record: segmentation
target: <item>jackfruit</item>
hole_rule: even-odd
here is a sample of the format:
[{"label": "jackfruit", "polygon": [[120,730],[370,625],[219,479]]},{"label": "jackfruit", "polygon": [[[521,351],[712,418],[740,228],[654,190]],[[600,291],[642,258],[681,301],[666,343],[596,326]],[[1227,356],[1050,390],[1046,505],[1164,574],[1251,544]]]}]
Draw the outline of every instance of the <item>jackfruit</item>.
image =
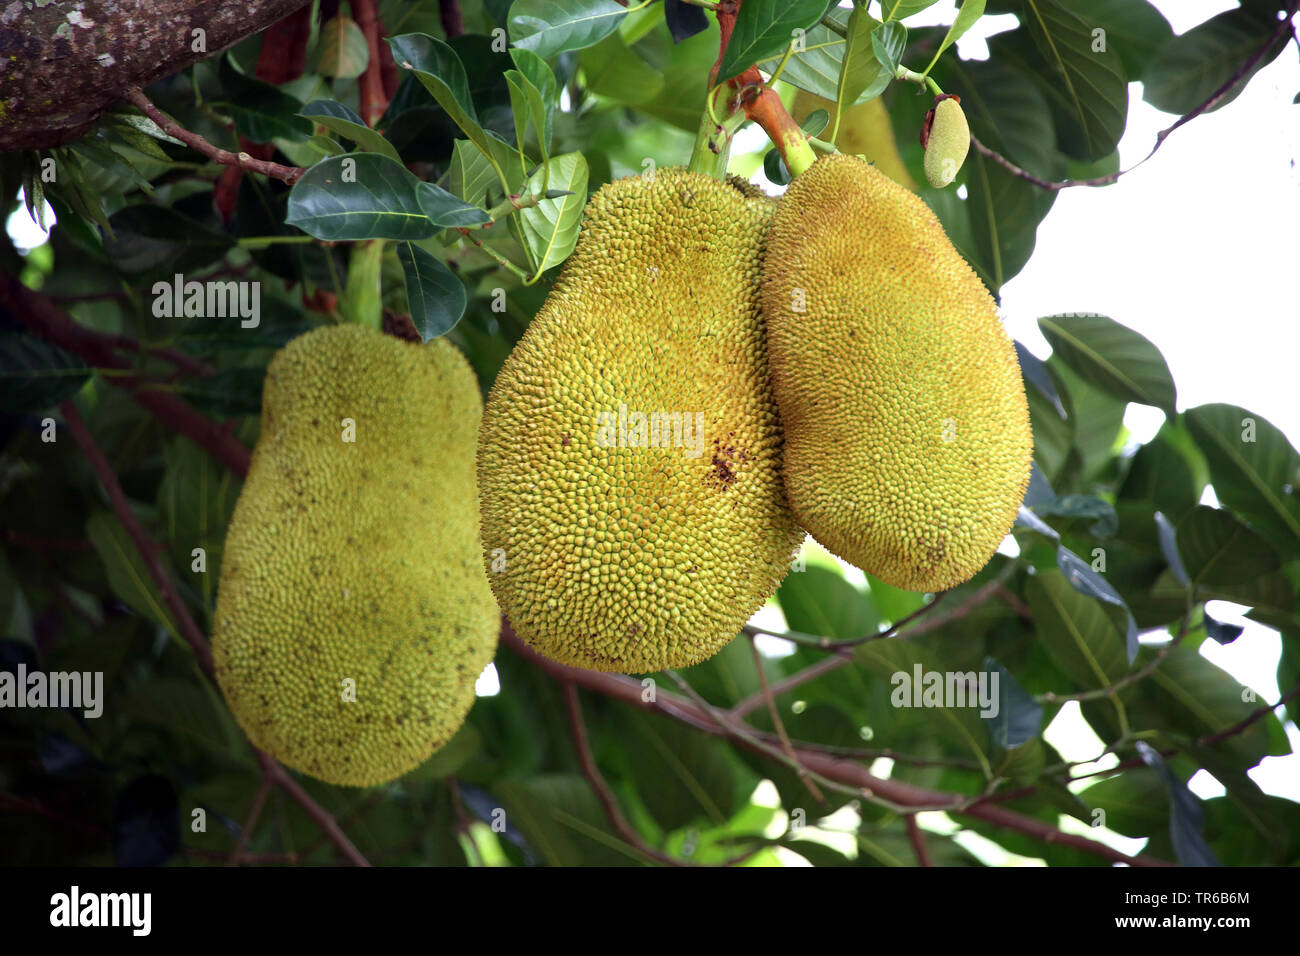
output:
[{"label": "jackfruit", "polygon": [[253,743],[293,768],[335,785],[367,786],[389,781],[415,768],[457,731],[474,700],[476,679],[494,654],[500,619],[480,564],[473,447],[482,409],[476,379],[464,357],[444,339],[417,346],[352,323],[315,330],[290,342],[273,358],[265,379],[261,433],[227,534],[213,636],[217,679],[232,712]]},{"label": "jackfruit", "polygon": [[935,105],[927,115],[922,137],[922,145],[924,149],[924,169],[928,182],[936,188],[944,188],[952,182],[961,168],[967,155],[971,139],[968,122],[960,105],[960,98],[954,95],[937,98]]},{"label": "jackfruit", "polygon": [[944,591],[970,578],[987,563],[1013,522],[1029,480],[1032,445],[1027,403],[1014,349],[988,292],[947,238],[939,222],[923,201],[859,158],[833,154],[820,159],[791,183],[774,216],[765,253],[763,296],[773,383],[785,432],[784,477],[789,500],[803,527],[833,553],[894,586],[915,591]]},{"label": "jackfruit", "polygon": [[781,430],[769,379],[758,293],[762,240],[774,203],[748,184],[669,168],[607,184],[590,199],[578,243],[546,301],[499,372],[484,413],[478,460],[485,559],[495,595],[517,634],[545,657],[589,669],[638,673],[691,665],[719,651],[776,589],[802,536],[784,500],[780,472]]},{"label": "jackfruit", "polygon": [[[834,144],[843,153],[862,156],[895,181],[915,192],[916,186],[899,153],[890,117],[882,98],[878,96],[870,100],[851,106],[842,113]],[[793,102],[792,117],[801,124],[816,109],[824,109],[833,116],[836,103],[799,89]],[[829,135],[829,123],[824,135]]]}]

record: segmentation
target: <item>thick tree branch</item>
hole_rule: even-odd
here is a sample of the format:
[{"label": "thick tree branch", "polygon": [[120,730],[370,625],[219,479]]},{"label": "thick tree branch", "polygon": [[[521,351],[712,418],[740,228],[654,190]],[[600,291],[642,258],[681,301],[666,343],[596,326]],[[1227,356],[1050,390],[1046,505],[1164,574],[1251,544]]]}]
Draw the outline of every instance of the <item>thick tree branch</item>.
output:
[{"label": "thick tree branch", "polygon": [[916,814],[912,813],[905,816],[905,821],[910,840],[919,865],[923,867],[933,867],[933,863],[922,831],[916,819]]},{"label": "thick tree branch", "polygon": [[309,0],[122,0],[90,3],[61,0],[50,3],[5,4],[0,23],[0,45],[6,69],[0,72],[0,151],[52,148],[82,136],[130,85],[142,87],[216,54],[307,4]]}]

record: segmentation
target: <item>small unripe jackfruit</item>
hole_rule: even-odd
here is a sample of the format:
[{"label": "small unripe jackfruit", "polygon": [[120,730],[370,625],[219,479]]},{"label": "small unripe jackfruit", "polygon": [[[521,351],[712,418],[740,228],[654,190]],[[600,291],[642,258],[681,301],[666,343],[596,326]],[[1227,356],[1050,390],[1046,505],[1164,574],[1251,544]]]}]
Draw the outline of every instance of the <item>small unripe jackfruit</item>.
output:
[{"label": "small unripe jackfruit", "polygon": [[445,339],[415,346],[358,324],[321,328],[293,340],[275,356],[266,374],[261,434],[227,534],[213,638],[217,679],[232,712],[253,743],[294,769],[334,784],[368,786],[391,780],[416,767],[456,732],[474,700],[475,681],[494,653],[500,621],[480,561],[474,467],[475,436],[482,410],[476,380],[465,358]]},{"label": "small unripe jackfruit", "polygon": [[784,500],[780,471],[781,431],[770,383],[758,295],[762,240],[774,203],[751,187],[679,169],[660,169],[652,175],[617,180],[598,191],[588,204],[578,244],[545,303],[502,368],[491,391],[480,434],[479,466],[485,558],[493,591],[517,634],[542,654],[563,663],[599,670],[640,673],[695,664],[719,651],[776,589],[802,536]]},{"label": "small unripe jackfruit", "polygon": [[[899,153],[889,113],[881,96],[852,106],[842,112],[834,143],[842,153],[862,156],[895,181],[913,191],[916,187]],[[822,108],[833,115],[837,103],[799,89],[796,94],[791,113],[796,122],[802,123],[808,115]],[[824,138],[829,135],[830,123],[820,135]]]},{"label": "small unripe jackfruit", "polygon": [[773,381],[785,433],[784,476],[790,503],[804,528],[832,552],[894,586],[916,591],[944,591],[970,578],[986,564],[1012,524],[1028,483],[1033,445],[1027,406],[1015,351],[986,289],[949,241],[925,202],[856,157],[833,155],[822,158],[790,184],[773,220],[765,256],[763,295]]},{"label": "small unripe jackfruit", "polygon": [[957,96],[952,95],[937,99],[935,106],[927,115],[922,138],[924,150],[924,169],[928,182],[936,188],[945,188],[955,179],[963,164],[970,146],[970,132],[968,123]]}]

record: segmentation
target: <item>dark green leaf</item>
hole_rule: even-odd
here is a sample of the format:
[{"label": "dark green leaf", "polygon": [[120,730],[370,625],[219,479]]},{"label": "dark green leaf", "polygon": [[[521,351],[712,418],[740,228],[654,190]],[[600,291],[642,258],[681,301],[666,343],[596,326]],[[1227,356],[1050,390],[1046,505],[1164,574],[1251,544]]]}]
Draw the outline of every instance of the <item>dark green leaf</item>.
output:
[{"label": "dark green leaf", "polygon": [[1032,609],[1038,637],[1055,663],[1078,686],[1090,689],[1109,685],[1125,674],[1129,667],[1124,636],[1096,601],[1074,588],[1062,573],[1054,571],[1041,571],[1030,577],[1027,586],[1027,596]]},{"label": "dark green leaf", "polygon": [[1239,407],[1225,404],[1210,404],[1191,409],[1184,413],[1191,433],[1206,457],[1215,491],[1220,502],[1253,524],[1256,530],[1290,557],[1300,553],[1300,457],[1282,433],[1265,419]]},{"label": "dark green leaf", "polygon": [[878,618],[870,600],[837,572],[818,565],[809,565],[802,571],[791,571],[776,594],[791,630],[837,639],[847,639],[871,633],[878,628]]},{"label": "dark green leaf", "polygon": [[377,153],[354,153],[321,161],[307,171],[289,193],[287,221],[316,238],[331,241],[359,240],[373,238],[408,240],[428,238],[440,231],[429,219],[421,205],[421,182],[401,164]]},{"label": "dark green leaf", "polygon": [[1179,549],[1184,558],[1188,574],[1193,582],[1210,586],[1243,584],[1276,570],[1280,565],[1280,557],[1267,541],[1225,511],[1204,506],[1196,506],[1177,525]]},{"label": "dark green leaf", "polygon": [[1143,336],[1104,316],[1083,314],[1040,317],[1039,327],[1063,362],[1090,384],[1123,399],[1160,408],[1169,416],[1176,414],[1174,384],[1167,365],[1157,348]]},{"label": "dark green leaf", "polygon": [[400,243],[397,247],[397,254],[404,270],[407,297],[412,319],[424,342],[442,336],[454,328],[464,313],[467,302],[467,295],[463,283],[439,260],[413,243]]},{"label": "dark green leaf", "polygon": [[717,77],[719,82],[729,79],[743,72],[751,66],[783,51],[792,41],[796,30],[806,31],[819,21],[833,4],[833,0],[747,0],[736,17],[733,33],[722,60]]},{"label": "dark green leaf", "polygon": [[0,330],[0,409],[7,411],[40,411],[59,403],[77,392],[90,376],[90,369],[81,359],[52,344],[21,332]]},{"label": "dark green leaf", "polygon": [[1182,781],[1173,775],[1158,752],[1144,741],[1137,741],[1136,748],[1145,763],[1157,770],[1166,785],[1170,809],[1170,830],[1171,838],[1179,863],[1185,866],[1217,866],[1218,862],[1202,836],[1201,830],[1204,819],[1204,812],[1199,800]]},{"label": "dark green leaf", "polygon": [[173,386],[173,390],[203,412],[219,417],[235,417],[258,414],[261,408],[262,386],[266,368],[260,367],[242,367],[225,370],[208,377],[187,379]]},{"label": "dark green leaf", "polygon": [[397,151],[382,134],[366,126],[361,117],[345,105],[333,100],[317,99],[307,104],[300,110],[299,114],[354,142],[364,151],[380,153],[400,163],[401,158]]}]

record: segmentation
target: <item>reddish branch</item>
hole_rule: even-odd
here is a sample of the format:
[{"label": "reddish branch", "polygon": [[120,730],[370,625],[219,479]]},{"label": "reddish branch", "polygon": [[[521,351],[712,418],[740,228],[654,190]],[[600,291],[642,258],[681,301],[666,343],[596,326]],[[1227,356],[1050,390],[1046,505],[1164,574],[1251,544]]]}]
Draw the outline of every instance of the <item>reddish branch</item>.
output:
[{"label": "reddish branch", "polygon": [[236,154],[216,146],[200,135],[185,129],[157,108],[145,95],[139,87],[129,87],[123,94],[123,98],[139,109],[162,128],[165,132],[218,163],[225,165],[235,166],[292,184],[306,172],[304,168],[283,165],[254,157],[245,152]]},{"label": "reddish branch", "polygon": [[439,9],[441,22],[445,35],[448,39],[462,35],[464,31],[463,18],[457,0],[439,0]]},{"label": "reddish branch", "polygon": [[[134,544],[182,636],[190,645],[202,669],[212,678],[216,675],[209,646],[162,564],[157,547],[148,537],[132,511],[113,470],[86,427],[74,403],[70,400],[62,403],[61,410],[70,430],[105,489],[115,512]],[[320,806],[280,764],[259,750],[254,750],[265,777],[279,786],[300,805],[349,861],[359,866],[369,866],[368,862],[338,825],[332,816]]]},{"label": "reddish branch", "polygon": [[376,0],[350,0],[357,24],[365,37],[369,53],[367,66],[359,79],[359,103],[361,116],[369,126],[374,127],[388,106],[384,88],[380,38]]},{"label": "reddish branch", "polygon": [[[902,807],[925,808],[944,808],[953,813],[972,817],[1032,836],[1046,843],[1069,846],[1111,861],[1138,866],[1161,866],[1169,863],[1143,854],[1131,856],[1083,836],[1066,833],[1049,824],[988,802],[963,800],[954,803],[953,795],[921,788],[901,781],[876,777],[856,762],[796,746],[799,762],[812,773],[855,788],[864,794],[877,796]],[[554,678],[582,686],[641,709],[653,711],[672,718],[710,735],[728,737],[737,745],[766,756],[766,751],[754,741],[720,725],[704,710],[684,697],[659,689],[652,701],[643,701],[641,683],[626,676],[567,667],[536,654],[514,635],[507,623],[503,621],[502,643]],[[761,740],[768,736],[754,732],[751,737]]]},{"label": "reddish branch", "polygon": [[905,821],[911,843],[919,865],[923,867],[932,867],[933,863],[922,831],[916,819],[916,813],[905,815]]},{"label": "reddish branch", "polygon": [[156,586],[182,637],[191,647],[201,667],[211,676],[215,673],[209,645],[194,621],[163,566],[158,547],[147,534],[132,510],[113,469],[86,427],[73,401],[69,400],[61,404],[60,409],[71,433],[106,491],[115,513],[130,537]]},{"label": "reddish branch", "polygon": [[[116,354],[114,349],[121,344],[116,337],[104,335],[79,325],[63,312],[47,297],[26,287],[14,276],[0,273],[0,306],[22,322],[33,334],[78,356],[92,366],[130,372],[136,371],[131,364]],[[112,384],[130,391],[135,401],[148,410],[165,425],[186,436],[204,448],[226,467],[241,477],[247,473],[250,452],[223,426],[206,418],[186,403],[170,393],[149,388],[134,375],[105,377]]]}]

